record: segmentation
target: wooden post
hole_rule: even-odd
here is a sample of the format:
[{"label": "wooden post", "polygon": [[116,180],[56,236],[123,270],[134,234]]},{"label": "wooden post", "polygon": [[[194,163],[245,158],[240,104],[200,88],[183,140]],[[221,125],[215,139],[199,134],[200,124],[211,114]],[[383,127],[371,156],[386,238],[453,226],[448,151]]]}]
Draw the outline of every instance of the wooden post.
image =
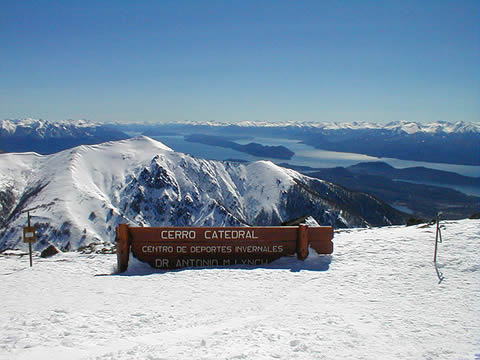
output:
[{"label": "wooden post", "polygon": [[309,253],[308,248],[308,225],[301,224],[298,229],[297,242],[297,259],[299,260],[303,260],[307,258]]},{"label": "wooden post", "polygon": [[117,228],[117,264],[118,272],[123,272],[127,270],[128,266],[130,249],[129,233],[128,224],[119,224]]}]

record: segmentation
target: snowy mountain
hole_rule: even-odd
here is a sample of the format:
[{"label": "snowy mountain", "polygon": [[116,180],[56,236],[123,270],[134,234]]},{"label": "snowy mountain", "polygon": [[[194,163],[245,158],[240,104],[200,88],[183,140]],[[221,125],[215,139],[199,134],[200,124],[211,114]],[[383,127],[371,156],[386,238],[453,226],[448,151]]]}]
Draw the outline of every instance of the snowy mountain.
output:
[{"label": "snowy mountain", "polygon": [[53,153],[76,146],[86,144],[94,144],[112,140],[126,139],[128,136],[120,131],[111,127],[101,124],[90,122],[86,120],[68,120],[60,122],[50,122],[46,120],[27,118],[26,119],[6,120],[0,120],[0,149],[7,152],[11,152],[34,151],[39,153],[48,154]]},{"label": "snowy mountain", "polygon": [[0,151],[13,152],[33,151],[38,153],[49,154],[79,145],[92,144],[129,138],[126,132],[141,133],[148,136],[167,134],[187,135],[200,134],[211,136],[230,136],[269,137],[298,140],[319,149],[343,152],[359,153],[379,157],[386,157],[410,160],[469,165],[480,165],[480,123],[467,123],[462,121],[451,123],[440,121],[429,123],[402,121],[383,124],[364,122],[339,123],[327,122],[260,122],[248,121],[236,123],[204,122],[188,122],[145,124],[97,124],[82,120],[68,120],[61,122],[52,122],[28,118],[21,120],[0,120]]},{"label": "snowy mountain", "polygon": [[[428,123],[409,121],[397,121],[386,123],[379,123],[358,121],[350,122],[309,122],[287,121],[274,122],[252,121],[246,121],[231,123],[226,122],[204,121],[181,121],[164,124],[164,125],[179,126],[208,127],[215,127],[219,128],[228,127],[253,128],[298,128],[328,130],[385,130],[394,131],[399,133],[403,132],[407,134],[422,133],[465,133],[469,132],[476,133],[480,133],[480,123],[465,122],[463,121],[453,122],[439,121]],[[135,124],[139,126],[156,126],[156,124]],[[123,124],[116,124],[121,126]]]},{"label": "snowy mountain", "polygon": [[81,136],[93,134],[100,125],[86,120],[68,120],[60,122],[50,122],[46,120],[29,118],[23,119],[12,119],[0,120],[0,135],[23,136],[30,136],[40,138],[57,138]]},{"label": "snowy mountain", "polygon": [[199,226],[258,225],[277,225],[286,220],[310,214],[320,223],[342,227],[399,224],[404,223],[404,215],[369,195],[349,191],[339,186],[320,180],[307,177],[292,170],[279,167],[270,162],[260,161],[247,164],[203,160],[173,151],[161,143],[146,137],[138,137],[125,140],[97,145],[81,146],[50,155],[39,155],[35,153],[16,153],[0,154],[0,249],[16,247],[21,239],[21,231],[26,222],[25,210],[34,208],[32,221],[38,229],[37,249],[44,248],[50,241],[65,249],[74,249],[94,241],[113,241],[116,226],[123,222],[138,226],[185,225]]}]

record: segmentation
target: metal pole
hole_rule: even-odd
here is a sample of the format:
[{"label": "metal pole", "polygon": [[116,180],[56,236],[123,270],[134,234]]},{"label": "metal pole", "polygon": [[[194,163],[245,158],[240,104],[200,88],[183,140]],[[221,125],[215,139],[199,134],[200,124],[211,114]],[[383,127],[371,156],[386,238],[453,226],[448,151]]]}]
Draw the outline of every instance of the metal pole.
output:
[{"label": "metal pole", "polygon": [[[32,244],[33,243],[29,242],[29,253],[30,263],[30,267],[34,266],[33,265],[32,252]],[[29,211],[27,211],[28,227],[31,227],[30,216]]]},{"label": "metal pole", "polygon": [[441,244],[442,240],[441,229],[440,230],[439,220],[441,213],[440,211],[437,215],[436,222],[436,234],[435,243],[434,260],[434,264],[437,275],[439,280],[439,285],[444,279],[443,272],[442,274],[439,270],[436,262],[437,258],[437,253],[438,245],[439,241]]},{"label": "metal pole", "polygon": [[436,223],[436,236],[435,241],[434,258],[434,263],[436,263],[437,255],[438,242],[439,228],[439,217],[437,214]]}]

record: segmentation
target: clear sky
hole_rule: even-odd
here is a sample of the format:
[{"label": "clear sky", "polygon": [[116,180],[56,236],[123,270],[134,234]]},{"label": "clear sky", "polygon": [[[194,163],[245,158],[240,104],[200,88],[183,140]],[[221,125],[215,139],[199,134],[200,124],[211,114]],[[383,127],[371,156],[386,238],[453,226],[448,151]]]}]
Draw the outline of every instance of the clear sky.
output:
[{"label": "clear sky", "polygon": [[0,119],[31,117],[56,120],[85,118],[94,121],[116,121],[129,122],[195,120],[236,121],[249,120],[272,121],[366,121],[385,122],[401,120],[424,121],[480,121],[480,38],[479,34],[480,4],[479,0],[359,1],[280,1],[208,1],[204,0],[184,1],[55,1],[1,0],[0,8]]}]

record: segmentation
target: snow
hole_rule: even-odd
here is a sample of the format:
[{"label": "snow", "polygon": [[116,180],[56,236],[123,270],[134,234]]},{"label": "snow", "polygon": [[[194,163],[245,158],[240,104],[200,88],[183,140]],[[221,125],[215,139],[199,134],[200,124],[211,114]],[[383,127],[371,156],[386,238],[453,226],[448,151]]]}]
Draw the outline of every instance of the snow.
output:
[{"label": "snow", "polygon": [[345,122],[301,122],[293,121],[266,122],[264,121],[246,121],[231,123],[225,122],[203,121],[186,121],[172,122],[168,124],[224,127],[229,126],[268,128],[292,127],[297,128],[302,127],[329,130],[390,130],[400,132],[404,132],[410,135],[420,132],[421,133],[464,133],[469,132],[476,133],[480,133],[480,123],[459,121],[453,123],[444,121],[438,121],[426,123],[410,121],[397,121],[386,123],[388,124],[361,121]]},{"label": "snow", "polygon": [[[120,213],[112,203],[118,196],[119,188],[139,165],[149,161],[158,153],[174,153],[171,149],[161,143],[146,137],[141,136],[136,138],[109,142],[98,145],[85,145],[50,155],[40,155],[33,153],[12,153],[0,154],[0,190],[11,188],[18,200],[29,189],[39,186],[45,186],[28,204],[28,208],[36,208],[33,221],[47,223],[58,229],[64,224],[73,224],[71,237],[79,239],[71,245],[76,247],[83,244],[77,241],[83,236],[79,232],[84,231],[85,236],[94,239],[107,238],[107,227],[97,221],[85,221],[93,213],[97,215],[104,214],[107,209],[115,209],[115,213]],[[7,247],[16,246],[21,237],[19,233],[26,220],[18,216],[16,229],[4,238],[11,237]]]},{"label": "snow", "polygon": [[[291,120],[293,121],[265,122],[267,121],[246,121],[230,123],[226,122],[206,121],[186,121],[172,122],[168,124],[219,127],[235,126],[259,128],[277,128],[284,127],[303,128],[311,128],[329,130],[390,130],[410,134],[419,133],[465,133],[469,132],[474,133],[480,133],[480,123],[459,121],[455,122],[436,121],[427,123],[416,122],[412,121],[395,121],[386,124],[362,121],[344,122],[302,122]],[[101,126],[101,123],[92,122],[84,119],[78,120],[65,120],[57,122],[52,122],[47,120],[30,118],[23,119],[10,119],[0,120],[0,130],[10,135],[14,134],[18,127],[29,128],[32,133],[41,137],[56,136],[52,134],[63,134],[63,136],[71,136],[76,130],[87,131],[96,127]]]},{"label": "snow", "polygon": [[[26,134],[40,138],[71,137],[79,136],[88,134],[92,130],[102,125],[84,119],[78,120],[65,120],[57,122],[52,122],[47,120],[30,118],[25,118],[23,119],[12,119],[0,120],[0,133],[4,132],[4,135],[16,135],[25,136]],[[27,131],[26,133],[22,132],[20,134],[16,133],[19,128]]]},{"label": "snow", "polygon": [[4,121],[0,121],[0,130],[4,130],[7,134],[12,134],[15,132],[16,126],[12,121],[8,120],[2,120]]},{"label": "snow", "polygon": [[136,261],[124,275],[112,274],[116,260],[115,255],[66,252],[45,260],[35,255],[33,268],[28,267],[28,257],[14,251],[0,256],[0,289],[2,305],[0,309],[0,359],[289,359],[472,359],[480,357],[480,220],[444,221],[443,243],[439,244],[438,265],[446,280],[439,283],[432,260],[436,226],[393,227],[343,230],[335,233],[335,251],[331,257],[311,255],[305,263],[286,257],[263,268],[189,269],[178,271],[156,271]]}]

